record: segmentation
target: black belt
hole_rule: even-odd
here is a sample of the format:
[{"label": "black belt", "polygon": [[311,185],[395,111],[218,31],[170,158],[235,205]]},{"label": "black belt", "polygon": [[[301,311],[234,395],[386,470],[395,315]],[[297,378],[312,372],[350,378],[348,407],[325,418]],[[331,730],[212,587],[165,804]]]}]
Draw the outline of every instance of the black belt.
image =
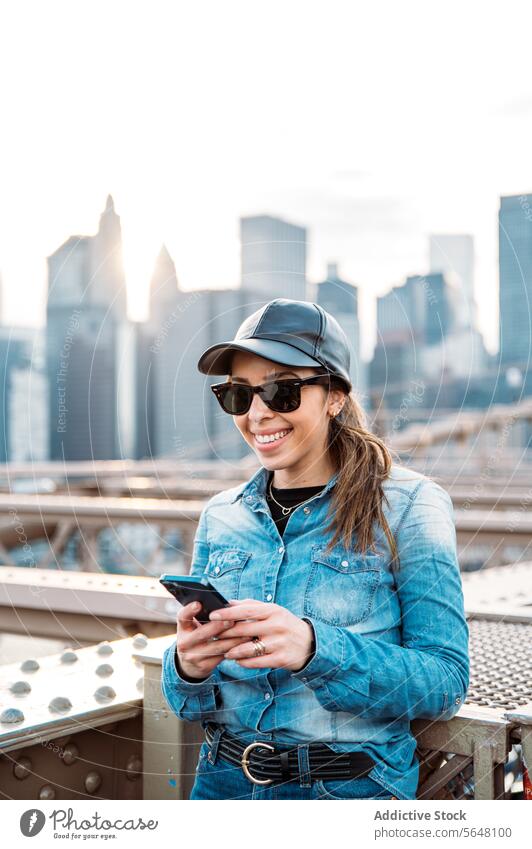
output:
[{"label": "black belt", "polygon": [[[288,781],[300,778],[301,773],[299,768],[298,745],[290,748],[283,748],[264,741],[255,741],[249,744],[244,743],[224,729],[219,739],[218,748],[221,757],[242,768],[247,778],[255,784],[269,784],[275,781]],[[329,780],[360,777],[366,775],[375,765],[374,759],[362,752],[336,752],[326,744],[317,742],[308,744],[309,773],[312,780],[318,779]],[[205,728],[206,743],[212,744],[214,732],[220,727],[216,724],[208,722]]]}]

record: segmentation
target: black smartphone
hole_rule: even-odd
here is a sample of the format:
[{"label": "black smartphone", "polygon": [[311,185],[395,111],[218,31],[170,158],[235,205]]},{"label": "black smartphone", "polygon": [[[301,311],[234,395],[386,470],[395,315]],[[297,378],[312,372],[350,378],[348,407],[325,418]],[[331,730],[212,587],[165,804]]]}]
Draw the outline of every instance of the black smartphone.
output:
[{"label": "black smartphone", "polygon": [[163,585],[177,600],[182,606],[194,601],[201,602],[202,608],[194,617],[201,623],[209,622],[209,613],[217,609],[230,606],[228,601],[204,578],[170,574],[164,573],[159,580]]}]

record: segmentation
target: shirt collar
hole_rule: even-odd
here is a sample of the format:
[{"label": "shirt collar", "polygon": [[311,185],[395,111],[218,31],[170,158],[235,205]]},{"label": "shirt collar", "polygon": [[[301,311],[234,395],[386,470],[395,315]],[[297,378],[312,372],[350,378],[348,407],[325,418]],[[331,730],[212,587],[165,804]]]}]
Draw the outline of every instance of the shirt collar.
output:
[{"label": "shirt collar", "polygon": [[[243,498],[247,496],[265,496],[269,475],[269,470],[261,466],[254,474],[237,492],[232,499],[230,503],[234,503],[239,498]],[[339,474],[337,471],[329,480],[320,494],[320,496],[328,492],[335,484]]]}]

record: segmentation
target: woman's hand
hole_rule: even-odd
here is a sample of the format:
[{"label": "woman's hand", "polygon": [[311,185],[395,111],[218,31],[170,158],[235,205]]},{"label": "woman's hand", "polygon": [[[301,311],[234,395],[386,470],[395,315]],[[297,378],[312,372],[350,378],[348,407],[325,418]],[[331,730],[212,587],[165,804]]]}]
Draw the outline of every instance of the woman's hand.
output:
[{"label": "woman's hand", "polygon": [[[248,668],[280,667],[293,671],[297,671],[304,667],[310,658],[313,639],[313,630],[310,624],[295,615],[285,608],[274,603],[267,603],[251,599],[230,600],[230,606],[211,612],[209,621],[224,624],[230,621],[231,625],[225,632],[226,638],[241,637],[241,643],[225,652],[225,659],[233,659],[242,666]],[[251,640],[257,635],[266,647],[266,655],[255,656],[255,644]],[[252,619],[248,622],[241,621]]]},{"label": "woman's hand", "polygon": [[199,623],[194,617],[200,610],[201,604],[197,602],[191,602],[179,609],[177,616],[177,625],[176,648],[179,664],[186,676],[199,679],[206,678],[212,671],[224,658],[225,652],[243,642],[243,638],[236,638],[226,639],[218,636],[234,625],[234,621],[226,619],[220,622]]}]

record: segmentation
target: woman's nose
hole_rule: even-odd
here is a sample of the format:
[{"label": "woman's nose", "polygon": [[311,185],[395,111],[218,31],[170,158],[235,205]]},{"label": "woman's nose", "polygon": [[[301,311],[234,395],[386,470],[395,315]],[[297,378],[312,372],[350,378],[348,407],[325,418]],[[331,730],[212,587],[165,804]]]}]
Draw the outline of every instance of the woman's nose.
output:
[{"label": "woman's nose", "polygon": [[264,418],[265,414],[272,418],[273,412],[264,402],[258,393],[254,393],[251,405],[247,416],[252,420],[260,420]]}]

